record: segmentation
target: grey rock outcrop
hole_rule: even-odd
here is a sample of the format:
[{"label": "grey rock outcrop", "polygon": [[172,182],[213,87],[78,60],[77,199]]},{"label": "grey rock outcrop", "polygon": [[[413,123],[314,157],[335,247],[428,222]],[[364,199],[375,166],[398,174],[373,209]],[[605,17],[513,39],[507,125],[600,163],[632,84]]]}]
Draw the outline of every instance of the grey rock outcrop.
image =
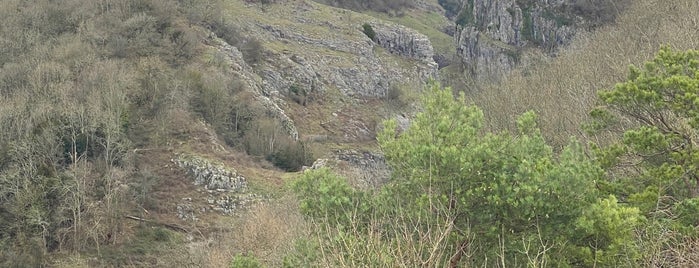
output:
[{"label": "grey rock outcrop", "polygon": [[461,32],[458,43],[457,53],[469,72],[478,80],[496,80],[510,72],[515,66],[517,62],[516,53],[519,53],[518,47],[508,45],[504,43],[498,43],[499,41],[491,39],[487,35],[482,33],[472,26],[466,26]]},{"label": "grey rock outcrop", "polygon": [[207,190],[240,191],[247,187],[246,179],[234,169],[225,167],[221,164],[216,164],[201,158],[193,156],[187,156],[181,155],[171,161],[186,170],[188,175],[194,180],[194,184],[203,186]]},{"label": "grey rock outcrop", "polygon": [[382,24],[375,24],[371,26],[375,33],[374,41],[379,45],[391,53],[414,59],[429,65],[433,63],[434,52],[430,40],[425,36],[411,29],[402,26]]},{"label": "grey rock outcrop", "polygon": [[208,208],[203,208],[201,212],[209,211],[213,211],[218,212],[224,214],[231,214],[248,207],[252,203],[264,200],[261,196],[251,193],[245,193],[247,194],[227,195],[211,195],[207,198]]},{"label": "grey rock outcrop", "polygon": [[330,157],[316,160],[309,169],[318,169],[324,167],[330,168],[343,175],[349,180],[350,184],[361,189],[375,189],[386,183],[390,179],[391,173],[390,169],[387,164],[385,158],[382,154],[368,151],[348,149],[348,150],[335,150]]},{"label": "grey rock outcrop", "polygon": [[[413,64],[409,66],[389,65],[396,60],[390,60],[384,55],[377,54],[373,47],[373,43],[360,32],[356,33],[360,40],[324,39],[315,39],[307,37],[301,34],[268,27],[262,28],[273,32],[277,38],[293,40],[320,53],[313,53],[286,51],[273,55],[267,60],[269,64],[262,67],[261,76],[264,80],[264,90],[267,94],[280,96],[289,93],[289,89],[293,86],[303,90],[304,94],[321,94],[331,87],[337,88],[344,94],[348,96],[365,97],[384,97],[392,84],[410,81],[417,83],[426,81],[430,78],[435,78],[437,74],[437,65],[432,58],[433,50],[427,37],[409,29],[393,25],[393,26],[378,26],[377,36],[383,38],[379,45],[387,50],[391,54],[413,60]],[[343,52],[339,56],[336,52]]]},{"label": "grey rock outcrop", "polygon": [[250,204],[265,200],[261,195],[247,192],[247,180],[234,169],[226,167],[222,164],[213,162],[197,156],[187,155],[179,155],[171,161],[187,172],[187,176],[192,179],[194,185],[203,186],[196,191],[201,194],[194,197],[186,197],[176,204],[178,218],[183,220],[198,221],[197,215],[208,212],[215,212],[228,215],[238,212],[248,207]]},{"label": "grey rock outcrop", "polygon": [[232,194],[219,191],[213,191],[209,190],[204,192],[207,194],[206,198],[183,198],[176,206],[178,219],[190,221],[198,221],[199,219],[198,215],[210,212],[219,213],[225,215],[230,215],[241,212],[257,202],[262,202],[266,200],[262,196],[252,193],[236,193]]},{"label": "grey rock outcrop", "polygon": [[574,25],[580,24],[582,19],[569,12],[564,8],[568,1],[564,0],[535,0],[529,1],[507,0],[475,0],[473,1],[464,1],[465,9],[470,11],[464,18],[464,24],[458,28],[455,37],[457,45],[457,54],[472,75],[479,80],[497,80],[512,70],[520,62],[524,47],[531,47],[538,48],[547,53],[554,54],[558,47],[568,44],[579,29]]}]

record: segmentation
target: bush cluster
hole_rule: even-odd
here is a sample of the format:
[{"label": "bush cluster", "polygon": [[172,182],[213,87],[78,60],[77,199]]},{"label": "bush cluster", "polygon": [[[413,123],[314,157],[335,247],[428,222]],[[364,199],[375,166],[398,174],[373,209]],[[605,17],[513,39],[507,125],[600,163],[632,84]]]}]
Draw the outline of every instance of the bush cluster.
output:
[{"label": "bush cluster", "polygon": [[369,23],[365,23],[362,25],[363,31],[363,33],[372,40],[375,40],[376,34],[372,27]]}]

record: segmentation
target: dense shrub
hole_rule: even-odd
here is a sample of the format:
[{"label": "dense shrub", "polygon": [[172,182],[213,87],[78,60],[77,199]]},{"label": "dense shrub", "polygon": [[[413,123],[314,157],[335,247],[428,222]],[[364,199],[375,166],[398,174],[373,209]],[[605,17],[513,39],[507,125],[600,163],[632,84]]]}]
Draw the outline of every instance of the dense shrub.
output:
[{"label": "dense shrub", "polygon": [[371,25],[367,23],[363,24],[362,26],[364,34],[372,40],[374,40],[376,36],[376,34]]},{"label": "dense shrub", "polygon": [[236,27],[232,24],[222,19],[216,19],[218,20],[207,21],[211,27],[213,32],[220,38],[224,40],[229,44],[233,46],[239,46],[244,40]]},{"label": "dense shrub", "polygon": [[306,106],[309,98],[309,94],[310,92],[300,85],[298,84],[294,84],[289,87],[288,94],[288,96],[297,103],[301,105]]},{"label": "dense shrub", "polygon": [[253,37],[247,36],[243,36],[238,28],[230,22],[222,18],[210,19],[201,23],[208,25],[217,36],[225,41],[229,44],[238,48],[241,52],[246,63],[254,66],[262,61],[264,58],[263,54],[264,50],[261,42]]},{"label": "dense shrub", "polygon": [[304,166],[310,165],[314,160],[309,147],[304,142],[287,140],[279,146],[280,147],[266,157],[267,159],[276,166],[287,171],[299,171]]},{"label": "dense shrub", "polygon": [[310,148],[304,142],[293,140],[288,133],[278,121],[273,118],[262,117],[254,121],[250,129],[245,132],[242,142],[246,152],[250,155],[266,159],[276,166],[287,171],[296,171],[300,170],[302,166],[312,164],[313,158]]},{"label": "dense shrub", "polygon": [[393,85],[388,89],[384,98],[385,102],[393,108],[400,110],[407,107],[411,103],[413,103],[417,101],[418,96],[398,85]]},{"label": "dense shrub", "polygon": [[364,201],[358,192],[350,186],[345,178],[336,175],[326,168],[322,168],[317,170],[306,171],[302,176],[292,183],[291,187],[299,197],[300,207],[301,213],[312,218],[327,218],[329,223],[348,226],[350,224],[352,212],[360,201]]},{"label": "dense shrub", "polygon": [[261,42],[256,39],[252,38],[247,40],[240,45],[239,48],[241,52],[246,63],[250,65],[254,66],[259,63],[264,59],[263,48]]}]

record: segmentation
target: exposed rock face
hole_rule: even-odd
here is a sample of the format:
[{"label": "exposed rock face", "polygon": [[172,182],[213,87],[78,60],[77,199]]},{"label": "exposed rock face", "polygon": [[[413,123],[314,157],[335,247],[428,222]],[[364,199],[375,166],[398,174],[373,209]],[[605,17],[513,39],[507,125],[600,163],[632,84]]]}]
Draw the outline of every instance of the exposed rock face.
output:
[{"label": "exposed rock face", "polygon": [[204,194],[206,198],[184,198],[177,205],[177,214],[180,219],[196,221],[199,214],[211,211],[218,212],[224,214],[232,214],[246,207],[250,204],[265,199],[260,196],[247,192],[247,180],[234,169],[228,168],[221,164],[216,164],[201,157],[180,155],[171,160],[179,167],[185,170],[195,185],[204,186],[197,191]]},{"label": "exposed rock face", "polygon": [[374,41],[378,44],[390,52],[395,54],[414,59],[427,64],[432,64],[434,53],[431,43],[427,37],[418,33],[414,30],[402,26],[394,25],[376,24],[371,26],[376,33]]},{"label": "exposed rock face", "polygon": [[497,80],[504,75],[510,72],[519,61],[524,47],[537,47],[549,53],[554,53],[558,47],[569,43],[578,30],[575,26],[582,19],[564,11],[567,0],[532,0],[528,1],[516,0],[476,0],[464,2],[466,10],[470,11],[466,17],[464,25],[458,28],[458,33],[455,37],[457,44],[457,54],[462,60],[464,64],[475,78],[481,80]]},{"label": "exposed rock face", "polygon": [[[347,10],[332,8],[309,1],[285,1],[260,9],[255,5],[244,6],[246,17],[232,20],[242,35],[253,37],[261,42],[263,59],[252,66],[246,63],[240,50],[212,34],[206,40],[209,45],[224,54],[232,75],[244,80],[245,88],[253,93],[256,100],[264,106],[269,114],[276,118],[293,139],[298,139],[299,135],[295,122],[289,115],[289,100],[305,105],[323,97],[328,92],[337,90],[345,96],[355,98],[372,97],[384,97],[392,87],[409,84],[419,91],[427,80],[437,78],[438,66],[433,58],[434,50],[428,38],[414,30]],[[370,23],[377,33],[375,43],[362,32],[362,23]]]},{"label": "exposed rock face", "polygon": [[478,80],[495,80],[509,73],[515,66],[517,59],[514,53],[519,53],[517,47],[510,47],[504,44],[498,44],[496,40],[492,40],[486,35],[480,32],[474,26],[466,26],[461,32],[458,43],[457,52],[469,72]]},{"label": "exposed rock face", "polygon": [[323,167],[330,167],[350,180],[350,184],[361,189],[375,189],[386,183],[390,178],[391,172],[382,154],[367,151],[351,150],[336,150],[330,158],[324,158],[316,160],[311,167],[311,169],[317,169]]},{"label": "exposed rock face", "polygon": [[240,191],[247,187],[246,179],[242,176],[234,169],[227,168],[220,164],[214,164],[201,158],[193,156],[185,156],[181,155],[171,161],[187,171],[188,175],[194,180],[194,185],[202,185],[205,189],[210,190],[235,191]]},{"label": "exposed rock face", "polygon": [[319,53],[302,53],[287,51],[274,55],[268,60],[269,64],[262,68],[261,75],[264,80],[264,91],[270,95],[281,94],[287,94],[289,89],[293,86],[300,88],[307,94],[322,93],[331,87],[337,88],[344,94],[348,96],[365,97],[380,97],[384,96],[392,84],[410,81],[417,83],[423,82],[437,76],[437,65],[432,58],[433,50],[427,37],[404,27],[382,25],[377,27],[377,37],[381,38],[380,46],[385,48],[390,53],[413,61],[412,66],[390,66],[391,62],[395,61],[377,53],[374,49],[374,43],[360,32],[356,33],[361,39],[357,40],[325,39],[314,39],[295,33],[269,27],[262,28],[272,32],[277,38],[294,40],[317,50],[329,50],[343,52],[339,55],[335,52],[331,52],[324,55]]}]

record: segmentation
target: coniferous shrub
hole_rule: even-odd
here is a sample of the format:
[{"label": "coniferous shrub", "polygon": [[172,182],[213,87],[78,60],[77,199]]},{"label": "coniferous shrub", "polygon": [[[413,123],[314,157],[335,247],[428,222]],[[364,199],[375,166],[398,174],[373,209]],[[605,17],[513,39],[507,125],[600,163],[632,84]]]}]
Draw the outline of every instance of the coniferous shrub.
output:
[{"label": "coniferous shrub", "polygon": [[312,164],[313,159],[312,154],[308,147],[305,143],[298,141],[291,141],[289,140],[280,146],[280,148],[268,155],[266,158],[276,166],[287,171],[299,171],[303,166]]},{"label": "coniferous shrub", "polygon": [[375,40],[376,33],[375,32],[370,24],[366,23],[362,25],[364,34],[372,40]]}]

